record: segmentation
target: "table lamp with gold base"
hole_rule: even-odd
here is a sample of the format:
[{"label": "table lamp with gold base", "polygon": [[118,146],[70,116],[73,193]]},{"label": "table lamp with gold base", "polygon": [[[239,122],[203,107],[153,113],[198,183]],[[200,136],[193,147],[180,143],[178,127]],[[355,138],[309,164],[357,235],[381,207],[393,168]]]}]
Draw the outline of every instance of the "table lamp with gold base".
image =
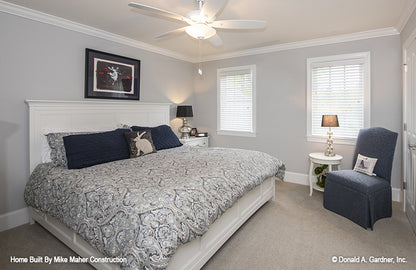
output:
[{"label": "table lamp with gold base", "polygon": [[324,156],[331,156],[329,157],[335,156],[333,149],[334,149],[333,139],[332,138],[333,132],[331,131],[331,127],[339,127],[339,124],[337,115],[322,115],[322,119],[321,126],[324,127],[329,127],[328,134],[327,144],[328,144],[327,148],[324,154],[326,155]]}]

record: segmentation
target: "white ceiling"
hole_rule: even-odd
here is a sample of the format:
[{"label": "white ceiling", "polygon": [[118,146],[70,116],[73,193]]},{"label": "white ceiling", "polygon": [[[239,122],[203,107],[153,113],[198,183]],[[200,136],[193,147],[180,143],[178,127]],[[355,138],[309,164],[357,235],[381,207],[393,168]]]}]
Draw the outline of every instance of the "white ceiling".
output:
[{"label": "white ceiling", "polygon": [[[150,13],[132,8],[127,5],[131,0],[5,0],[5,1],[96,28],[113,33],[180,54],[187,58],[210,57],[249,49],[341,35],[387,28],[395,28],[400,32],[416,5],[416,0],[228,0],[223,8],[217,16],[217,20],[240,19],[267,20],[267,27],[263,30],[217,30],[218,35],[223,39],[224,45],[216,48],[206,41],[202,41],[200,50],[197,40],[190,37],[184,33],[161,39],[154,39],[158,35],[187,25],[174,20],[155,16]],[[174,12],[183,15],[198,8],[197,2],[193,0],[135,0],[135,2]]]}]

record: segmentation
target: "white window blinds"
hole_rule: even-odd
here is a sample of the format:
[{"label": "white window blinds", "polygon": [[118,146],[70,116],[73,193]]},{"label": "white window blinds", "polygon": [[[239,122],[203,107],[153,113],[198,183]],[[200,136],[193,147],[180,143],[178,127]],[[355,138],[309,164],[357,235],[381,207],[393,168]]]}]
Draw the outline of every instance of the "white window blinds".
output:
[{"label": "white window blinds", "polygon": [[309,131],[311,136],[327,136],[328,128],[321,127],[322,114],[334,114],[338,115],[339,127],[333,129],[335,137],[341,138],[352,139],[356,138],[360,129],[366,127],[369,119],[369,110],[367,110],[367,104],[369,97],[369,76],[367,69],[368,65],[367,60],[370,55],[363,54],[360,58],[356,54],[339,56],[340,59],[329,61],[310,61],[309,72],[310,80],[309,84],[310,108],[309,125],[311,130]]},{"label": "white window blinds", "polygon": [[218,119],[218,132],[224,134],[246,135],[255,133],[254,117],[255,75],[255,66],[247,66],[245,67],[241,67],[222,69],[218,69]]}]

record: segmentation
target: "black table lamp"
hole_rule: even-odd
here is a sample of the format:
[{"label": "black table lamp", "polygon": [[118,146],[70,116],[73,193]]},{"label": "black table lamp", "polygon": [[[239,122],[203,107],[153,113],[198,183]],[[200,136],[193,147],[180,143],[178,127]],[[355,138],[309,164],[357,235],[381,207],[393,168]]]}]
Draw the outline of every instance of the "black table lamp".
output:
[{"label": "black table lamp", "polygon": [[192,106],[190,105],[180,105],[182,106],[177,106],[177,112],[176,117],[181,118],[183,118],[183,125],[180,129],[180,131],[182,134],[181,138],[184,139],[189,139],[189,134],[191,130],[191,128],[188,123],[187,118],[192,117],[193,117],[193,113]]}]

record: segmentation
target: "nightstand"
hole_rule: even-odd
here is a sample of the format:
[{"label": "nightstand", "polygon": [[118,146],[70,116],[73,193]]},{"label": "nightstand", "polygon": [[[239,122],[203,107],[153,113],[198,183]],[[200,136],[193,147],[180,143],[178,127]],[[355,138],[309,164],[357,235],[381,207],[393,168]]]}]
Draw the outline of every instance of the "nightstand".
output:
[{"label": "nightstand", "polygon": [[209,144],[208,139],[210,137],[191,137],[188,139],[180,139],[180,142],[185,145],[191,146],[202,147],[208,147]]},{"label": "nightstand", "polygon": [[310,153],[309,156],[310,163],[309,166],[309,177],[310,192],[309,196],[312,196],[313,190],[314,189],[323,192],[324,188],[319,187],[316,183],[316,181],[312,182],[313,172],[314,168],[314,164],[328,165],[328,171],[332,171],[334,165],[337,166],[337,169],[340,169],[340,165],[343,158],[342,156],[336,154],[334,157],[327,156],[326,157],[324,153]]}]

